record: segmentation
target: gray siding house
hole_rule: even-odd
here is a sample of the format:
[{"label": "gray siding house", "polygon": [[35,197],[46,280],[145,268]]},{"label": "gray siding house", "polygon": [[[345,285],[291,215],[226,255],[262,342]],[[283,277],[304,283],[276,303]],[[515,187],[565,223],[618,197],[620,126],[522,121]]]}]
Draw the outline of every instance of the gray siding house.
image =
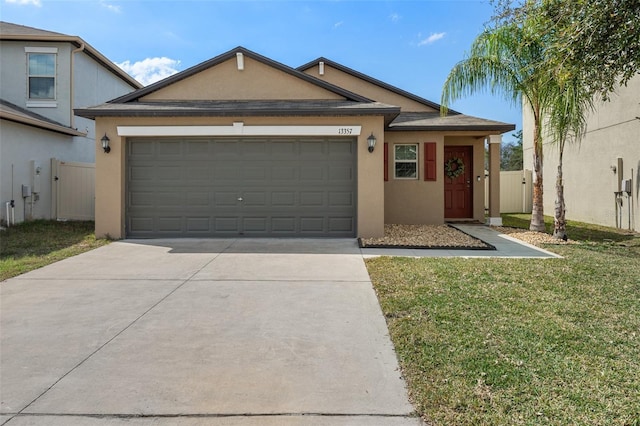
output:
[{"label": "gray siding house", "polygon": [[[81,38],[0,21],[0,135],[0,216],[5,224],[12,216],[16,223],[31,218],[57,218],[56,177],[52,170],[52,158],[68,162],[94,163],[96,148],[95,122],[75,115],[72,110],[98,104],[130,92],[142,86]],[[6,207],[14,199],[14,211]]]}]

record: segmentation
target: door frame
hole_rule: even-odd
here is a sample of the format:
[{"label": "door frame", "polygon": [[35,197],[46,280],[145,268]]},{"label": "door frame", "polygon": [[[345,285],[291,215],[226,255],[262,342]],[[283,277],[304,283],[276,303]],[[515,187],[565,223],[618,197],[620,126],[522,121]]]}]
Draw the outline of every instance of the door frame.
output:
[{"label": "door frame", "polygon": [[[473,178],[474,162],[473,164],[474,149],[474,145],[444,145],[444,161],[443,165],[444,193],[444,216],[445,220],[472,220],[474,217],[474,203]],[[444,166],[450,158],[460,158],[462,155],[465,168],[463,174],[454,179],[448,177]],[[447,194],[448,186],[450,191],[456,191],[460,194],[460,190],[464,190],[462,202],[463,206],[455,209],[447,209]],[[452,202],[455,202],[455,197],[452,196]]]}]

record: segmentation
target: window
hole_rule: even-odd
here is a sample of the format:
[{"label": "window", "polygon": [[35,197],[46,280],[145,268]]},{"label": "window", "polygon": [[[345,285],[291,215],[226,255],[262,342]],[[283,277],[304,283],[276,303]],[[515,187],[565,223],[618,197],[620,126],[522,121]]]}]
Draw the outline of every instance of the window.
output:
[{"label": "window", "polygon": [[28,96],[30,100],[55,100],[56,53],[51,53],[27,52],[28,64]]},{"label": "window", "polygon": [[418,144],[402,144],[394,146],[394,175],[396,179],[418,179]]}]

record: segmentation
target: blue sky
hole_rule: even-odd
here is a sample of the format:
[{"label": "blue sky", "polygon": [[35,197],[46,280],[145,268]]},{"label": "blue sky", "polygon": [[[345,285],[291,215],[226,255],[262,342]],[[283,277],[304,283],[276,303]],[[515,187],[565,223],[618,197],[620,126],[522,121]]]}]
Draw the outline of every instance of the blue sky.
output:
[{"label": "blue sky", "polygon": [[[492,14],[490,0],[354,1],[328,0],[302,1],[138,0],[1,0],[0,19],[9,22],[79,36],[142,82],[147,83],[190,67],[238,46],[242,46],[294,68],[322,56],[435,102],[439,103],[442,85],[453,65],[461,59]],[[466,114],[512,123],[521,130],[521,108],[501,99],[487,94],[464,98],[451,107]],[[504,135],[505,143],[513,139],[509,133]]]}]

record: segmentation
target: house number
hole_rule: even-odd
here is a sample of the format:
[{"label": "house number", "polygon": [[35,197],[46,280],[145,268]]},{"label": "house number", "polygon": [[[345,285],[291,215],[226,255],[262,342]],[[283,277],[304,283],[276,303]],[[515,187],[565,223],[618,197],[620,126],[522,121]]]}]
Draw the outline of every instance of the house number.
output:
[{"label": "house number", "polygon": [[353,129],[351,128],[339,128],[338,130],[338,134],[341,135],[351,135],[353,131]]}]

